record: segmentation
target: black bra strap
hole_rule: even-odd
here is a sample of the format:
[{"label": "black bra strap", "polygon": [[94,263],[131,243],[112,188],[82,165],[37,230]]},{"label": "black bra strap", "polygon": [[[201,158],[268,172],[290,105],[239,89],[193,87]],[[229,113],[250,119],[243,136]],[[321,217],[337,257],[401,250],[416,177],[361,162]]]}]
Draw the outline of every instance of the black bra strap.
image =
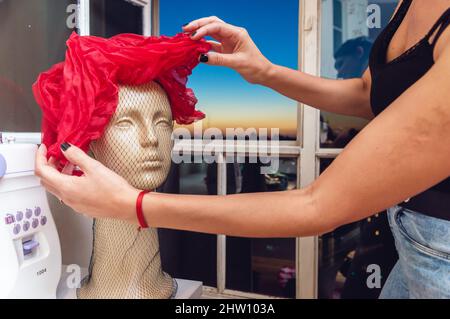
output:
[{"label": "black bra strap", "polygon": [[384,44],[386,48],[386,51],[389,44],[390,42],[406,16],[412,3],[412,0],[403,0],[400,5],[400,7],[399,7],[386,28],[387,35],[384,38]]},{"label": "black bra strap", "polygon": [[412,3],[412,0],[403,0],[400,6],[392,19],[391,23],[392,22],[394,22],[399,25],[395,26],[398,28],[401,23],[404,19],[407,14]]},{"label": "black bra strap", "polygon": [[450,8],[443,13],[443,14],[436,23],[430,31],[427,36],[427,39],[430,39],[434,34],[433,42],[432,40],[431,45],[434,46],[438,41],[440,37],[445,30],[450,24]]}]

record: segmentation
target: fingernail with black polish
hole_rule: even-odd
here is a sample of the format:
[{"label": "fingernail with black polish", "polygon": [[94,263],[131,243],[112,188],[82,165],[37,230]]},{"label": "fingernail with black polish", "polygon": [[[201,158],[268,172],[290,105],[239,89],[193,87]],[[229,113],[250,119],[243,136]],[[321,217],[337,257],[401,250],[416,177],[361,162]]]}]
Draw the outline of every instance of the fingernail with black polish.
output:
[{"label": "fingernail with black polish", "polygon": [[186,23],[181,26],[183,27],[185,27],[190,24],[188,23]]},{"label": "fingernail with black polish", "polygon": [[64,152],[68,150],[71,146],[69,143],[65,142],[62,144],[61,143],[61,148]]},{"label": "fingernail with black polish", "polygon": [[204,54],[201,54],[200,59],[199,58],[200,62],[205,63],[206,63],[210,60],[209,59],[208,55]]},{"label": "fingernail with black polish", "polygon": [[192,33],[191,36],[192,37],[196,35],[197,33],[197,31],[196,31]]}]

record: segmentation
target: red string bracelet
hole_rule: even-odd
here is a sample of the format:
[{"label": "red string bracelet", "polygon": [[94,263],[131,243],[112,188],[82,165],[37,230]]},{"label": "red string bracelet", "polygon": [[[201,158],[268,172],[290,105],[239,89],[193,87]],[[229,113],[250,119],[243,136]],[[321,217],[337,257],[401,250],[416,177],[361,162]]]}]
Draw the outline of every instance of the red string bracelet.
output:
[{"label": "red string bracelet", "polygon": [[149,227],[146,221],[143,213],[143,209],[142,205],[144,196],[152,191],[143,191],[138,195],[136,203],[136,210],[137,218],[139,222],[140,227],[139,230],[149,228]]}]

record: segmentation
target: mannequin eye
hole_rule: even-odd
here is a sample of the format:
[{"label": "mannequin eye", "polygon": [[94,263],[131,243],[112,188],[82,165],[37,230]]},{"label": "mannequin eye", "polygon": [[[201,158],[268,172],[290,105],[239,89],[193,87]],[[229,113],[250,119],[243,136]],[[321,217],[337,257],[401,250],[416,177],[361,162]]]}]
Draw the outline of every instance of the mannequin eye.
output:
[{"label": "mannequin eye", "polygon": [[159,119],[161,120],[157,120],[156,123],[157,126],[166,127],[172,127],[172,122],[168,121],[170,120],[164,119]]},{"label": "mannequin eye", "polygon": [[132,126],[133,126],[133,122],[131,120],[127,119],[121,119],[116,122],[116,126],[120,128],[128,128]]}]

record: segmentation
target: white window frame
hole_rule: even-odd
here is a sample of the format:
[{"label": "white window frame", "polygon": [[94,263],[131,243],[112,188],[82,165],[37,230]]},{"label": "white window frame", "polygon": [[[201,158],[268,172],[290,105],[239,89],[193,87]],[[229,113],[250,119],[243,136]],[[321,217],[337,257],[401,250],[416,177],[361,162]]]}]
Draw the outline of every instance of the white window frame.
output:
[{"label": "white window frame", "polygon": [[[315,180],[319,173],[319,166],[321,158],[335,158],[342,150],[326,149],[320,149],[320,111],[298,102],[297,109],[298,124],[297,129],[297,141],[281,141],[279,150],[281,157],[296,159],[297,163],[297,187],[302,188],[307,186]],[[321,0],[299,0],[299,40],[298,61],[300,70],[313,75],[320,75],[320,32]],[[302,299],[312,299],[317,298],[318,275],[318,237],[296,238],[296,297]],[[213,298],[275,298],[270,296],[226,289],[226,235],[217,235],[217,287],[204,287],[204,295]],[[159,8],[160,0],[123,0],[132,2],[143,7],[144,15],[144,35],[159,35],[160,31],[159,24]],[[79,0],[79,35],[90,35],[89,0]],[[218,163],[218,195],[226,195],[226,164],[224,159],[227,154],[221,152]],[[232,154],[248,153],[252,147],[246,147]],[[186,141],[190,150],[194,152],[198,150],[191,141]]]},{"label": "white window frame", "polygon": [[[327,157],[337,155],[340,151],[328,150],[320,150],[319,127],[321,112],[298,102],[297,109],[298,124],[297,129],[297,141],[281,141],[279,151],[281,157],[297,159],[297,188],[305,187],[313,182],[319,174],[318,169],[321,157]],[[300,70],[316,75],[320,75],[319,21],[320,9],[320,0],[299,0],[299,51],[298,59]],[[296,238],[296,298],[307,299],[317,298],[318,248],[318,237]],[[232,290],[226,288],[226,235],[217,235],[217,287],[204,287],[204,295],[215,298],[274,298],[274,297],[258,294]],[[219,154],[218,169],[218,195],[226,195],[226,164],[223,158],[228,154]],[[153,25],[159,25],[159,0],[152,0],[152,15]],[[249,154],[251,147],[246,147],[245,149],[239,150],[232,154]],[[195,152],[193,141],[187,141],[189,150]],[[152,35],[159,35],[159,26],[156,31]],[[222,149],[226,149],[224,144]]]},{"label": "white window frame", "polygon": [[[320,111],[304,104],[298,103],[297,108],[298,125],[297,130],[297,141],[281,141],[279,149],[280,157],[296,159],[297,163],[297,188],[303,188],[311,184],[320,175],[320,160],[325,159],[336,158],[342,151],[342,149],[335,149],[321,148],[320,141]],[[299,70],[312,75],[320,76],[321,72],[321,36],[322,0],[299,0],[299,37],[298,60]],[[318,255],[319,249],[318,236],[296,239],[296,297],[300,299],[314,299],[318,297]],[[214,298],[275,298],[270,296],[226,289],[226,236],[217,235],[217,287],[204,287],[204,296]],[[122,0],[134,3],[143,8],[143,34],[147,36],[154,35],[159,35],[159,8],[160,0]],[[78,0],[78,31],[80,35],[90,35],[90,15],[89,8],[90,0]],[[226,195],[226,164],[224,160],[227,153],[218,154],[218,195]],[[39,144],[41,138],[40,133],[1,133],[0,138],[4,140],[15,139],[32,143]],[[254,147],[248,145],[235,151],[231,155],[244,155],[256,152]],[[183,149],[198,153],[197,144],[193,141],[186,141],[189,145]],[[221,149],[226,150],[225,144]],[[220,144],[224,141],[215,141]]]},{"label": "white window frame", "polygon": [[[326,149],[320,147],[320,111],[304,104],[298,103],[297,108],[298,125],[297,130],[297,141],[284,141],[280,142],[279,152],[281,157],[296,159],[297,163],[297,188],[303,188],[311,184],[318,176],[320,172],[320,160],[327,158],[335,158],[341,153],[342,149]],[[298,62],[300,70],[309,74],[319,76],[320,72],[321,50],[320,46],[321,26],[321,0],[299,0],[299,35]],[[296,238],[296,297],[302,299],[315,299],[318,295],[318,237]],[[217,235],[217,287],[204,287],[204,296],[215,298],[275,298],[270,296],[226,289],[226,236]],[[143,34],[147,36],[154,35],[159,35],[159,0],[122,0],[131,2],[143,8]],[[90,15],[89,8],[90,0],[78,0],[78,31],[80,35],[90,35]],[[226,153],[220,153],[218,157],[218,195],[226,195],[226,164],[224,160]],[[255,148],[248,146],[237,150],[232,154],[250,154]],[[194,152],[198,151],[194,141],[185,141],[190,144],[189,149]],[[40,135],[36,134],[32,137],[40,140]],[[226,150],[225,144],[222,149]]]},{"label": "white window frame", "polygon": [[[143,36],[150,36],[152,33],[153,25],[152,12],[154,12],[152,9],[152,0],[122,0],[128,2],[129,2],[143,9]],[[78,29],[80,35],[90,35],[90,0],[78,0]]]}]

